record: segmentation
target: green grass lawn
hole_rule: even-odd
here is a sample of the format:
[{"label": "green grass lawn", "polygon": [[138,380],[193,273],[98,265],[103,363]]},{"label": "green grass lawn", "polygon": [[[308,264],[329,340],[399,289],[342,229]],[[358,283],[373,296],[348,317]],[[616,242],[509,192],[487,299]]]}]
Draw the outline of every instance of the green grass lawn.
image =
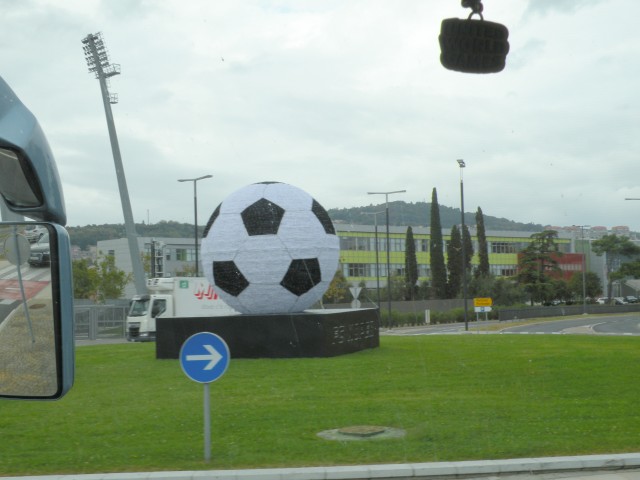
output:
[{"label": "green grass lawn", "polygon": [[[0,475],[251,468],[489,459],[640,451],[640,341],[639,337],[463,335],[457,336],[382,337],[379,349],[329,359],[233,359],[225,375],[211,386],[212,432],[212,461],[203,462],[203,386],[186,378],[177,360],[156,360],[154,344],[130,344],[78,347],[76,383],[70,393],[58,402],[0,401]],[[379,425],[406,429],[407,435],[401,439],[342,442],[325,440],[317,436],[319,431],[355,425]]]}]

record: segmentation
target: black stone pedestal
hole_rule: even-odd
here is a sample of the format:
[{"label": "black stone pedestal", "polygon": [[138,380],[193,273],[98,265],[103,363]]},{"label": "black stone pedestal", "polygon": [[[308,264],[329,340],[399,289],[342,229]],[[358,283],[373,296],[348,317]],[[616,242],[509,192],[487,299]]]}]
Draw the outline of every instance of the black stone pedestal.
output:
[{"label": "black stone pedestal", "polygon": [[221,336],[229,347],[231,358],[284,358],[307,357],[331,357],[355,352],[379,346],[379,317],[377,309],[355,309],[351,310],[309,310],[300,313],[269,315],[242,315],[217,317],[161,318],[156,319],[156,359],[178,359],[182,345],[191,335],[201,332],[210,332]]}]

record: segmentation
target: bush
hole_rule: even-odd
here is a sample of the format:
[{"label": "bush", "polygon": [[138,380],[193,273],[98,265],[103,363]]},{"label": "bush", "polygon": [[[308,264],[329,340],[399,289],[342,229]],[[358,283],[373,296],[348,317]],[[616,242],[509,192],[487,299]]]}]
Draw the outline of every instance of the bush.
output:
[{"label": "bush", "polygon": [[[424,312],[400,312],[391,310],[391,327],[404,327],[425,325],[425,319]],[[464,322],[464,308],[456,308],[446,311],[431,311],[430,316],[430,324],[441,324],[460,323]],[[383,328],[389,328],[388,311],[384,309],[380,313],[380,326]],[[500,307],[493,306],[491,312],[488,312],[487,318],[491,320],[498,320]],[[476,320],[476,314],[471,307],[466,315],[469,322]],[[483,313],[479,316],[480,320],[485,320],[485,314]]]}]

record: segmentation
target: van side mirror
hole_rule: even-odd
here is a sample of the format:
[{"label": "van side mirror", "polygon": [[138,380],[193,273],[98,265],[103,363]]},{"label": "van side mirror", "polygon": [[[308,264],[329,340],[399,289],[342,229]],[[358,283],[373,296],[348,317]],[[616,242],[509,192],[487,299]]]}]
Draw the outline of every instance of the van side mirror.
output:
[{"label": "van side mirror", "polygon": [[[69,238],[65,228],[52,223],[2,222],[0,226],[0,397],[42,399],[56,399],[64,395],[72,386],[74,369],[73,293]],[[45,231],[39,242],[30,242],[24,231],[34,225]]]},{"label": "van side mirror", "polygon": [[74,374],[74,342],[72,274],[69,236],[63,226],[67,221],[61,185],[55,162],[47,141],[35,117],[21,102],[4,80],[0,77],[0,193],[8,209],[19,215],[30,217],[38,222],[0,222],[0,397],[23,399],[56,399],[62,397],[72,386]]}]

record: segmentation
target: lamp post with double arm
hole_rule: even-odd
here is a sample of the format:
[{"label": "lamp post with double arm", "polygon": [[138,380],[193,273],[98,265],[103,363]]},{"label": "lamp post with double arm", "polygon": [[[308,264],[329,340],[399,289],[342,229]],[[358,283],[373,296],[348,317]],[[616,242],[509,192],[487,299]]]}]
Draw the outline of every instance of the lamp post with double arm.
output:
[{"label": "lamp post with double arm", "polygon": [[389,212],[388,199],[389,195],[399,193],[405,193],[407,190],[397,190],[399,191],[379,192],[366,192],[370,195],[385,195],[385,202],[386,224],[386,238],[387,260],[387,292],[388,314],[388,325],[391,329],[391,291],[390,258],[390,244],[389,221]]},{"label": "lamp post with double arm", "polygon": [[205,175],[200,177],[188,179],[178,179],[178,182],[193,182],[194,202],[194,219],[195,229],[194,233],[195,249],[195,277],[199,277],[199,267],[198,244],[198,227],[197,204],[197,181],[209,178],[212,178],[212,175]]}]

